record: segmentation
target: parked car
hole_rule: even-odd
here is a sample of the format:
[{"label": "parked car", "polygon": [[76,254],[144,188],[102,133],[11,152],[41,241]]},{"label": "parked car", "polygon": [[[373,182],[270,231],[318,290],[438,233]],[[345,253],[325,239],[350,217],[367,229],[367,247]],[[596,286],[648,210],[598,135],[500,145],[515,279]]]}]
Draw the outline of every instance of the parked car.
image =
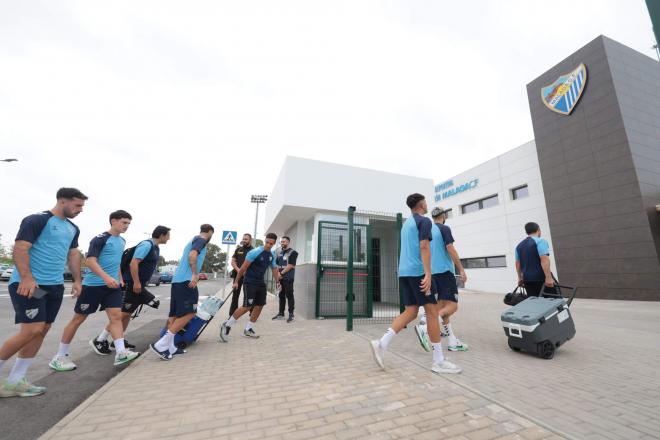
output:
[{"label": "parked car", "polygon": [[170,283],[172,282],[173,274],[172,272],[162,272],[160,275],[160,282],[165,283]]},{"label": "parked car", "polygon": [[9,267],[0,272],[0,280],[4,281],[8,281],[12,275],[13,269],[12,267]]},{"label": "parked car", "polygon": [[155,270],[147,284],[152,284],[156,286],[159,286],[161,282],[160,276],[161,276],[160,272],[156,271]]},{"label": "parked car", "polygon": [[207,280],[209,279],[208,274],[204,273],[200,273],[199,276],[199,280]]},{"label": "parked car", "polygon": [[73,281],[73,274],[71,272],[67,271],[66,270],[63,274],[64,280],[67,281]]}]

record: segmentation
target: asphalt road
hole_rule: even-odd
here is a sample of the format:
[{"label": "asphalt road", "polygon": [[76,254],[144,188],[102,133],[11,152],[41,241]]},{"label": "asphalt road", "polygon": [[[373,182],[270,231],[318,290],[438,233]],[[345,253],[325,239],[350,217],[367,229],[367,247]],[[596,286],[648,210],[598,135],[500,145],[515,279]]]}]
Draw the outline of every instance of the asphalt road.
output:
[{"label": "asphalt road", "polygon": [[[106,313],[98,312],[90,316],[80,328],[70,347],[71,355],[78,368],[72,372],[60,373],[53,372],[48,366],[48,362],[57,351],[62,330],[72,316],[75,300],[70,297],[70,282],[65,287],[65,297],[58,316],[28,374],[29,380],[34,383],[48,388],[48,392],[41,396],[29,398],[9,398],[0,400],[0,422],[3,440],[19,440],[37,438],[102,386],[121,370],[131,366],[113,367],[113,356],[100,356],[95,354],[89,346],[89,340],[98,334],[107,322]],[[162,301],[159,310],[145,307],[142,315],[130,323],[126,336],[129,341],[137,346],[137,351],[143,352],[148,351],[148,344],[156,340],[159,332],[165,323],[169,309],[170,284],[156,287],[152,286],[148,289]],[[19,329],[14,323],[14,311],[8,294],[6,282],[0,282],[0,345]],[[223,280],[200,281],[200,297],[216,293],[223,288]],[[13,363],[11,359],[0,372],[0,380],[5,380]],[[220,310],[220,315],[226,314],[228,303]],[[19,422],[29,420],[30,424]]]}]

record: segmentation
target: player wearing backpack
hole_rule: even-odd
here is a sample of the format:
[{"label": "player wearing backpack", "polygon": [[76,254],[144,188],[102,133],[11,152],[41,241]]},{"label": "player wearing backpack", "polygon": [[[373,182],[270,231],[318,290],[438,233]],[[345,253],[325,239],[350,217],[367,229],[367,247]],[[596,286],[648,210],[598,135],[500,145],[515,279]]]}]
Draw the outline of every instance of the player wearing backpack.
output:
[{"label": "player wearing backpack", "polygon": [[[123,333],[125,333],[129,324],[131,316],[141,304],[149,304],[153,306],[155,296],[146,289],[147,284],[157,266],[160,254],[160,245],[167,243],[170,238],[170,228],[158,225],[153,231],[152,238],[141,242],[137,245],[124,251],[121,258],[121,271],[124,282],[124,292],[121,310],[121,317]],[[108,340],[111,335],[109,325],[95,338],[90,343],[95,352],[100,355],[109,355],[112,349],[116,349],[114,341]],[[135,346],[124,339],[124,344],[127,349],[135,349]]]},{"label": "player wearing backpack", "polygon": [[[122,295],[120,286],[123,282],[120,270],[120,264],[126,241],[119,235],[125,233],[131,223],[132,217],[128,212],[121,210],[110,213],[109,220],[111,226],[109,230],[96,236],[91,240],[88,252],[86,256],[86,263],[92,272],[85,276],[81,293],[78,297],[74,309],[74,315],[64,329],[58,351],[49,364],[50,369],[61,372],[74,370],[77,366],[70,360],[69,346],[79,328],[89,315],[95,313],[100,306],[106,311],[109,322],[108,326],[110,330],[117,348],[114,365],[120,365],[130,362],[138,357],[139,353],[129,350],[124,346],[123,331],[121,323],[121,313]],[[93,346],[93,340],[89,343]]]},{"label": "player wearing backpack", "polygon": [[0,397],[29,397],[43,394],[47,388],[30,384],[26,378],[27,371],[39,350],[45,336],[55,320],[62,302],[64,290],[63,269],[67,260],[74,279],[71,289],[72,294],[79,295],[81,287],[81,263],[78,248],[79,228],[68,219],[75,218],[83,209],[87,196],[74,188],[61,188],[56,194],[57,202],[52,210],[28,216],[22,220],[15,242],[13,257],[16,264],[8,284],[9,292],[15,312],[15,323],[20,325],[19,332],[6,340],[0,349],[0,369],[9,358],[18,353],[16,361],[7,380],[0,385]]}]

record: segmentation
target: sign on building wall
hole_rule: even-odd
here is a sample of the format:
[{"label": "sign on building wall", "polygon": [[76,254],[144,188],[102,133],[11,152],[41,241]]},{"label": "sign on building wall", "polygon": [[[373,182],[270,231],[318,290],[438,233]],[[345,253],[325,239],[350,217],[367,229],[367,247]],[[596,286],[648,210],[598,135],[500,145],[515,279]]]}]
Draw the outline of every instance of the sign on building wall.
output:
[{"label": "sign on building wall", "polygon": [[586,66],[582,63],[574,70],[566,74],[562,75],[553,83],[541,88],[541,96],[544,104],[551,110],[564,115],[569,115],[575,107],[585,87],[587,79],[587,73]]},{"label": "sign on building wall", "polygon": [[439,184],[435,186],[435,201],[437,202],[448,198],[455,195],[474,188],[478,185],[479,179],[474,179],[470,181],[455,186],[453,180],[449,180],[445,182]]}]

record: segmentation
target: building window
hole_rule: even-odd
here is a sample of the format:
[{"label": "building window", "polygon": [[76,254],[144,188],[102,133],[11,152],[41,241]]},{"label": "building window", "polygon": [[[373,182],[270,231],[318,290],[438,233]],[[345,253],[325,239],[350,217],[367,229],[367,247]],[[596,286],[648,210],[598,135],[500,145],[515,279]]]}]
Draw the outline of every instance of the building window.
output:
[{"label": "building window", "polygon": [[523,186],[518,187],[511,190],[513,200],[516,200],[530,196],[529,195],[529,190],[527,185],[523,185]]},{"label": "building window", "polygon": [[465,214],[478,211],[479,210],[499,205],[498,194],[473,202],[461,206],[462,213]]},{"label": "building window", "polygon": [[448,219],[453,217],[453,213],[452,209],[449,209],[445,211],[446,217]]},{"label": "building window", "polygon": [[486,268],[497,268],[506,267],[506,256],[491,256],[489,257],[482,257],[474,258],[460,259],[462,264],[465,269]]}]

